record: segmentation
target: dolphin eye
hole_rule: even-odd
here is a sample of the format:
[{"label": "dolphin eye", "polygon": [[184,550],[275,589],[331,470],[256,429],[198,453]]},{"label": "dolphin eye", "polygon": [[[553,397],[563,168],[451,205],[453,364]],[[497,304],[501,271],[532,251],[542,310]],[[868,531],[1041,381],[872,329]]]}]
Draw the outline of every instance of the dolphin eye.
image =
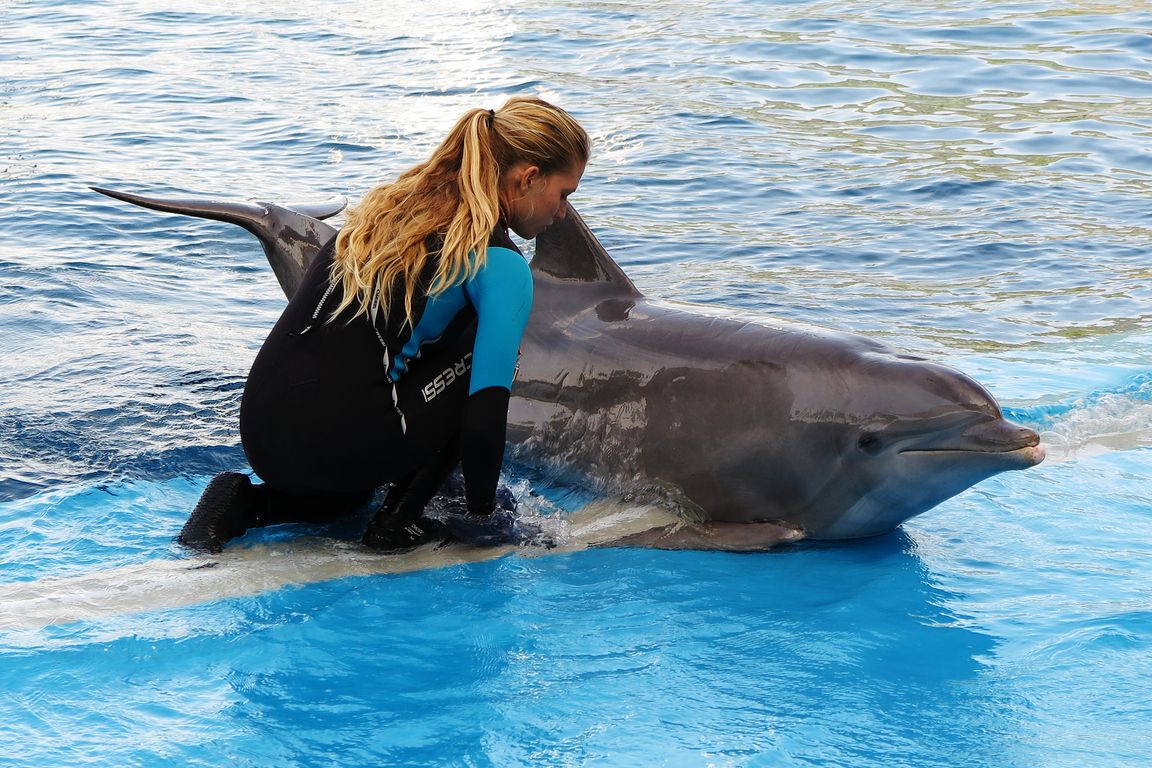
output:
[{"label": "dolphin eye", "polygon": [[869,432],[865,432],[860,437],[858,443],[860,449],[869,454],[876,454],[882,449],[882,443],[880,439],[875,433]]}]

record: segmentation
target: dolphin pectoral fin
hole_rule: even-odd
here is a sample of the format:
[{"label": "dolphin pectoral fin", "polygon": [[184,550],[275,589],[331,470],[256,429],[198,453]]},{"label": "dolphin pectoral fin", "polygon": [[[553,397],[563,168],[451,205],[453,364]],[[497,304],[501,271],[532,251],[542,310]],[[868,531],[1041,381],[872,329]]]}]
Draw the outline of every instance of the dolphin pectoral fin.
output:
[{"label": "dolphin pectoral fin", "polygon": [[797,542],[805,537],[800,529],[774,522],[732,523],[726,522],[709,522],[705,523],[683,523],[651,529],[598,545],[606,547],[643,547],[667,550],[706,550],[740,552],[752,552],[763,551],[785,544]]}]

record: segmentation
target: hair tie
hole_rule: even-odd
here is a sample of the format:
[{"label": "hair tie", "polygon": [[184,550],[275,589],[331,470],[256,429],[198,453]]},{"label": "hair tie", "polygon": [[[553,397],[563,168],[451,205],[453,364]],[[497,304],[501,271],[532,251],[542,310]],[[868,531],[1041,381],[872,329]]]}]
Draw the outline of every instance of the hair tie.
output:
[{"label": "hair tie", "polygon": [[489,108],[487,119],[487,125],[490,129],[493,124],[493,120],[495,116],[495,110]]}]

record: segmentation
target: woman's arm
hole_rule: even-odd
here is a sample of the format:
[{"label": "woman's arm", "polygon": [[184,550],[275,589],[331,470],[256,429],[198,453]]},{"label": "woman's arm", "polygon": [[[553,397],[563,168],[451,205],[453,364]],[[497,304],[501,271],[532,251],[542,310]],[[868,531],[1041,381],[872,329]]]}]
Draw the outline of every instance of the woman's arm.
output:
[{"label": "woman's arm", "polygon": [[477,313],[478,323],[473,353],[469,390],[462,428],[461,455],[469,511],[475,514],[487,514],[491,511],[504,455],[508,404],[522,336],[531,310],[533,289],[531,271],[523,256],[506,248],[489,247],[485,267],[465,285],[466,293]]}]

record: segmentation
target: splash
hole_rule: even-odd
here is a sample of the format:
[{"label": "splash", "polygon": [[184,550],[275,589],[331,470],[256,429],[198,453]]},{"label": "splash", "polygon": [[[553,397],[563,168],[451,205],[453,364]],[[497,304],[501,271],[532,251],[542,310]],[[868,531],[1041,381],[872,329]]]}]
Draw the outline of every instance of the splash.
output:
[{"label": "splash", "polygon": [[1080,458],[1115,450],[1130,450],[1152,446],[1152,373],[1143,373],[1132,378],[1122,386],[1091,393],[1069,401],[1052,404],[1005,410],[1006,416],[1037,429],[1051,461]]}]

